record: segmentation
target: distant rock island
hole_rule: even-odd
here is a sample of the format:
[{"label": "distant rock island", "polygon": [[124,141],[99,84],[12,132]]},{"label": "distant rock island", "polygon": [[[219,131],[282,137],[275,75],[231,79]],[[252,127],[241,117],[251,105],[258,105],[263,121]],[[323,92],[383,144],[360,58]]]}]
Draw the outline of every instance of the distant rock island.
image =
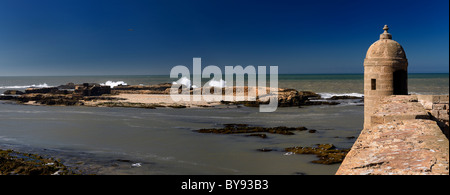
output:
[{"label": "distant rock island", "polygon": [[[155,85],[120,85],[112,87],[102,85],[95,83],[86,83],[80,84],[68,83],[57,87],[33,88],[28,88],[24,91],[12,90],[5,91],[3,96],[0,96],[0,100],[12,100],[21,104],[34,105],[82,106],[103,107],[125,107],[148,108],[152,109],[159,107],[185,108],[190,107],[211,107],[219,105],[233,105],[240,106],[257,107],[261,104],[267,104],[269,98],[257,95],[256,98],[243,101],[184,101],[176,102],[170,97],[171,83],[163,83]],[[362,99],[361,97],[343,96],[334,96],[323,100],[320,95],[314,92],[308,91],[298,91],[294,89],[290,89],[278,88],[277,92],[278,98],[278,107],[285,107],[319,105],[336,105],[340,103],[334,100],[347,99]],[[258,95],[257,87],[227,87],[221,88],[224,96],[226,91],[232,89],[235,96],[238,91],[243,89],[243,93],[246,97],[251,91]],[[190,88],[190,94],[193,94],[194,90],[202,90],[202,88]],[[211,88],[212,93],[215,88]],[[269,87],[265,89],[269,92]]]}]

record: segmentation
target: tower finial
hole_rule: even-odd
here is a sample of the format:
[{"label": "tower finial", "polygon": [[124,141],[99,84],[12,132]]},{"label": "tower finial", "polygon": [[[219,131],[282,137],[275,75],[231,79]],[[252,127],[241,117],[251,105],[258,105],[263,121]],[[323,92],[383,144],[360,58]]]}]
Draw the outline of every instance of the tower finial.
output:
[{"label": "tower finial", "polygon": [[383,31],[384,30],[387,34],[387,32],[389,29],[388,25],[384,25]]},{"label": "tower finial", "polygon": [[380,35],[380,39],[392,39],[392,35],[389,33],[388,32],[389,28],[388,25],[384,25],[383,30],[385,31]]}]

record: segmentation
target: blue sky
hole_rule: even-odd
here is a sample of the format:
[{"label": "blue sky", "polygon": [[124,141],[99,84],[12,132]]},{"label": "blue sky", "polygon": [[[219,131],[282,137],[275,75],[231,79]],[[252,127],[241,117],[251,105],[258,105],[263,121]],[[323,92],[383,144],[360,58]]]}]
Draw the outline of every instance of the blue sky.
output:
[{"label": "blue sky", "polygon": [[449,0],[416,1],[412,0],[387,1],[383,0],[352,1],[348,0],[330,1],[305,1],[283,0],[273,1],[249,0],[113,0],[0,0],[0,76],[18,75],[165,75],[170,73],[171,68],[177,65],[192,67],[192,57],[202,57],[202,66],[215,65],[220,67],[237,65],[272,66],[279,66],[279,73],[285,74],[294,73],[304,74],[317,73],[362,73],[365,54],[370,45],[378,39],[384,25],[388,24],[394,40],[398,41],[404,48],[409,62],[409,71],[416,73],[449,73]]}]

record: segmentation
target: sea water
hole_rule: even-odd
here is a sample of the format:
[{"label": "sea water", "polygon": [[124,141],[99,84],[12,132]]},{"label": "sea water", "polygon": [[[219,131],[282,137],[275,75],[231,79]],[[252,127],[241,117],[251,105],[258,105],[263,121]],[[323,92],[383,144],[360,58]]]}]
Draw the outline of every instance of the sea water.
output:
[{"label": "sea water", "polygon": [[[314,164],[310,162],[318,158],[314,155],[293,155],[284,151],[285,147],[304,146],[312,146],[316,144],[329,143],[339,148],[350,148],[361,131],[363,123],[363,105],[350,102],[332,106],[283,107],[272,113],[259,113],[258,108],[221,106],[213,108],[191,108],[185,109],[163,108],[152,109],[124,108],[71,107],[59,106],[35,106],[21,105],[6,101],[0,101],[0,148],[36,153],[46,156],[58,158],[70,166],[77,167],[86,173],[101,174],[275,174],[334,174],[340,164],[328,165]],[[325,96],[348,94],[358,96],[363,95],[362,75],[279,75],[279,87],[313,91]],[[90,82],[97,83],[116,82],[120,81],[131,85],[144,84],[155,84],[174,81],[165,76],[83,76],[79,77],[0,77],[0,93],[8,89],[23,89],[29,86],[56,86],[70,82],[77,83]],[[228,123],[240,123],[267,127],[284,126],[297,127],[302,126],[317,130],[314,134],[307,131],[298,131],[293,135],[282,135],[268,134],[268,139],[238,135],[203,134],[193,131],[202,128],[219,128]],[[448,94],[448,74],[419,74],[409,76],[409,88],[411,93],[430,94]],[[262,152],[257,149],[273,149],[269,152]]]},{"label": "sea water", "polygon": [[[70,82],[78,84],[85,83],[94,83],[114,85],[125,83],[129,85],[148,85],[164,83],[173,83],[179,79],[172,79],[167,75],[150,75],[126,76],[122,76],[22,76],[14,76],[10,77],[0,76],[0,94],[7,90],[15,89],[16,90],[23,90],[28,87],[48,87],[62,85]],[[352,94],[354,95],[363,94],[363,74],[279,74],[278,79],[280,88],[290,88],[302,91],[312,91],[325,94]],[[449,73],[438,74],[409,74],[408,79],[408,92],[414,94],[432,94],[439,95],[448,94],[449,88]],[[209,79],[202,79],[202,84],[206,84]],[[221,83],[221,81],[215,81]]]}]

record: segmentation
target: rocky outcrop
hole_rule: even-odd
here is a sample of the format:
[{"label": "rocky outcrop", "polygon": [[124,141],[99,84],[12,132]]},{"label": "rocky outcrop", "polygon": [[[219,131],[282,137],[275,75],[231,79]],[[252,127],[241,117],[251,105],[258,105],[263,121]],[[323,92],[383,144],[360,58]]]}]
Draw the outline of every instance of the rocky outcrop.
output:
[{"label": "rocky outcrop", "polygon": [[[26,89],[25,94],[18,95],[12,95],[21,93],[18,91],[10,91],[11,95],[5,96],[0,96],[0,100],[16,100],[22,103],[31,103],[41,105],[65,105],[69,106],[74,105],[100,106],[117,107],[141,107],[146,108],[159,107],[158,104],[164,107],[182,108],[191,107],[212,107],[211,105],[227,104],[242,105],[249,107],[258,107],[262,104],[268,104],[271,97],[277,96],[278,100],[278,107],[285,107],[309,105],[336,105],[340,103],[321,99],[319,94],[309,91],[298,91],[294,89],[286,89],[282,88],[274,89],[268,87],[263,89],[267,93],[259,93],[262,88],[252,87],[226,87],[222,88],[222,95],[224,99],[228,92],[232,91],[234,101],[224,101],[216,100],[216,103],[206,100],[194,104],[191,102],[174,102],[170,97],[172,84],[168,83],[163,83],[155,85],[120,85],[113,88],[94,83],[86,83],[80,84],[68,83],[57,87],[39,88],[30,88]],[[203,94],[203,88],[191,88],[188,95]],[[115,102],[124,99],[120,96],[136,94],[136,97],[131,97],[132,100],[127,100],[120,102]],[[158,102],[148,102],[145,98],[156,98]],[[105,99],[105,96],[119,96],[116,98]],[[215,88],[210,88],[210,95],[214,93]],[[180,87],[177,92],[180,94],[182,88]],[[165,97],[154,97],[157,95],[162,95]],[[236,97],[242,97],[242,101]],[[107,102],[101,100],[111,100]],[[103,102],[95,102],[99,100]]]},{"label": "rocky outcrop", "polygon": [[17,97],[13,97],[12,99],[24,104],[43,105],[55,105],[72,106],[76,106],[85,105],[85,102],[92,101],[116,101],[120,100],[122,99],[113,97],[105,96],[81,96],[74,94],[69,94],[65,95],[61,94],[25,94]]},{"label": "rocky outcrop", "polygon": [[[317,99],[321,96],[313,92],[307,91],[298,91],[294,89],[289,89],[279,88],[276,92],[277,97],[278,101],[278,107],[287,107],[296,106],[307,105],[311,103],[310,99]],[[248,97],[248,94],[257,94],[256,98],[252,98],[255,100],[237,101],[222,101],[222,103],[227,104],[242,104],[249,107],[257,107],[261,104],[267,104],[270,102],[270,98],[274,94],[270,94],[269,88],[267,88],[267,94],[260,96],[258,93],[257,89],[245,87],[244,89],[244,93],[240,93],[247,97]],[[236,89],[233,89],[235,95],[237,94]],[[252,90],[256,90],[256,93],[252,93]]]},{"label": "rocky outcrop", "polygon": [[68,84],[58,86],[57,88],[61,90],[74,90],[76,86],[74,83],[66,83]]},{"label": "rocky outcrop", "polygon": [[45,94],[43,93],[48,94],[46,93],[54,94],[59,93],[63,93],[65,92],[60,92],[60,90],[56,87],[48,87],[46,88],[27,88],[25,91],[26,94],[36,94],[34,93]]},{"label": "rocky outcrop", "polygon": [[332,164],[341,163],[344,159],[350,149],[340,149],[336,148],[333,144],[318,144],[314,147],[295,147],[285,148],[285,152],[290,152],[294,154],[314,154],[320,159],[316,160],[313,160],[312,163],[321,164],[328,164],[326,165]]},{"label": "rocky outcrop", "polygon": [[121,85],[117,86],[112,89],[112,94],[123,94],[121,93],[130,94],[170,94],[170,89],[173,85],[169,83],[161,83],[163,84],[151,85]]},{"label": "rocky outcrop", "polygon": [[57,87],[35,88],[28,88],[25,90],[25,94],[64,94],[62,95],[72,94],[80,96],[100,96],[104,94],[111,94],[111,87],[107,86],[101,86],[100,84],[92,83],[88,83],[78,84],[76,85],[72,83],[69,83],[65,85],[61,85]]},{"label": "rocky outcrop", "polygon": [[69,95],[49,94],[26,94],[16,98],[17,101],[21,103],[29,103],[47,105],[64,105],[69,106],[78,105],[82,105],[84,104],[80,103],[81,98],[79,97],[74,97],[73,95]]},{"label": "rocky outcrop", "polygon": [[52,159],[48,158],[44,158],[38,155],[34,154],[24,153],[18,152],[11,150],[0,150],[0,175],[70,175],[77,174],[71,170],[59,161]]},{"label": "rocky outcrop", "polygon": [[9,95],[23,95],[24,93],[24,92],[17,90],[7,90],[2,94]]},{"label": "rocky outcrop", "polygon": [[363,97],[359,97],[353,96],[343,95],[345,96],[333,96],[329,98],[326,99],[331,100],[338,100],[353,99],[359,99],[363,100],[364,99]]},{"label": "rocky outcrop", "polygon": [[[251,135],[255,133],[267,133],[276,134],[289,135],[293,135],[295,134],[291,131],[304,131],[308,129],[305,127],[287,127],[283,126],[275,127],[264,127],[250,126],[246,124],[224,124],[224,127],[222,128],[200,129],[195,131],[199,133],[204,133],[225,134],[249,134]],[[258,134],[256,135],[260,136],[262,135]],[[266,137],[265,134],[264,137]]]},{"label": "rocky outcrop", "polygon": [[111,87],[109,86],[102,86],[98,84],[93,84],[85,83],[82,85],[76,85],[74,90],[74,94],[80,95],[83,96],[100,96],[104,94],[111,94]]}]

